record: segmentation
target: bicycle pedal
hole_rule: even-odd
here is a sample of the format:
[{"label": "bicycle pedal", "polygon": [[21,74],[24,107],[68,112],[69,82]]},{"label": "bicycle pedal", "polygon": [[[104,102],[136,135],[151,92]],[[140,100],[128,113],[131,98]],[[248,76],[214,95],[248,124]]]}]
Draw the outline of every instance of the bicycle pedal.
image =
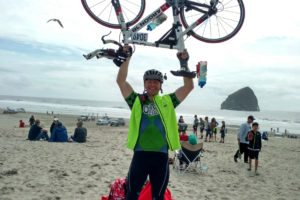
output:
[{"label": "bicycle pedal", "polygon": [[177,71],[171,71],[171,73],[175,76],[180,76],[190,78],[195,78],[196,76],[196,72],[191,72],[183,70],[179,70]]}]

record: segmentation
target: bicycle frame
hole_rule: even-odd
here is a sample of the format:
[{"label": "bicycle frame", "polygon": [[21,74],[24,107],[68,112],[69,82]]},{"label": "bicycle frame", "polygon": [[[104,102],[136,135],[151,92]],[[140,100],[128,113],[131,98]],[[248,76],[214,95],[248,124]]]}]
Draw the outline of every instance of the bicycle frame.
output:
[{"label": "bicycle frame", "polygon": [[[201,7],[210,8],[210,7],[204,4],[193,2],[186,1],[185,4],[187,4],[194,9],[199,10],[197,11],[201,12],[205,14],[202,16],[188,27],[185,31],[182,31],[182,26],[181,22],[179,18],[179,9],[178,4],[179,0],[174,0],[174,5],[169,5],[167,2],[165,3],[150,14],[139,21],[136,25],[129,29],[128,28],[124,19],[121,6],[120,5],[119,0],[112,0],[113,5],[117,16],[118,21],[121,26],[121,31],[123,35],[123,42],[125,45],[132,44],[136,44],[140,45],[156,47],[172,49],[176,49],[180,52],[184,52],[185,46],[183,36],[189,35],[192,30],[203,22],[212,15],[216,13],[211,10],[208,12],[193,6],[196,5]],[[148,42],[146,35],[148,34],[139,33],[140,30],[149,24],[150,21],[155,18],[170,8],[174,9],[173,10],[173,27],[166,33],[156,42]],[[218,0],[215,0],[215,3],[218,3]],[[135,38],[136,37],[140,40],[136,40]]]}]

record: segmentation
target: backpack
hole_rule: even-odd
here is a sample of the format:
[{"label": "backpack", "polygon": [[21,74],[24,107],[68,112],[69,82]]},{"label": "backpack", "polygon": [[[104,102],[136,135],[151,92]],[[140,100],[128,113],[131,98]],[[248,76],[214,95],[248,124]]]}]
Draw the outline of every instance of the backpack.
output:
[{"label": "backpack", "polygon": [[125,200],[127,189],[126,179],[120,178],[119,178],[112,184],[111,185],[110,192],[108,197],[102,197],[102,200]]}]

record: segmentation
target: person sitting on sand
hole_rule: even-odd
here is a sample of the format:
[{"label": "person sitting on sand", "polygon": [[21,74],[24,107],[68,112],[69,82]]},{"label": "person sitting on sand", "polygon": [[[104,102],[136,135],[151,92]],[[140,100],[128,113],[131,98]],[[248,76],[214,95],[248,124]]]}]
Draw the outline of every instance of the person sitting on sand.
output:
[{"label": "person sitting on sand", "polygon": [[84,122],[81,121],[77,122],[77,128],[76,128],[73,136],[71,136],[72,141],[73,141],[77,142],[82,143],[86,142],[87,133],[87,129],[83,127],[83,123]]},{"label": "person sitting on sand", "polygon": [[59,119],[58,118],[54,118],[54,119],[51,125],[50,130],[50,134],[52,135],[54,128],[58,126],[57,125]]},{"label": "person sitting on sand", "polygon": [[37,141],[41,139],[44,139],[49,140],[49,137],[47,133],[48,132],[47,130],[42,128],[40,125],[40,120],[36,119],[38,120],[35,120],[35,124],[31,126],[30,131],[29,129],[28,140],[35,141]]},{"label": "person sitting on sand", "polygon": [[21,120],[19,122],[19,128],[24,128],[25,127],[25,123]]},{"label": "person sitting on sand", "polygon": [[54,128],[54,129],[49,140],[49,142],[69,142],[66,128],[63,126],[61,121],[58,121],[58,126]]}]

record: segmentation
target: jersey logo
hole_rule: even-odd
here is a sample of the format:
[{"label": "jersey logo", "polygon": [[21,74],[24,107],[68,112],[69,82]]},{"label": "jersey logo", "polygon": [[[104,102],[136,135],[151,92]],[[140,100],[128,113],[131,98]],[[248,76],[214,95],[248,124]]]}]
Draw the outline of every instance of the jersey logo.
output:
[{"label": "jersey logo", "polygon": [[148,105],[144,105],[143,108],[143,113],[149,116],[153,116],[158,115],[158,112],[154,104],[152,103]]}]

